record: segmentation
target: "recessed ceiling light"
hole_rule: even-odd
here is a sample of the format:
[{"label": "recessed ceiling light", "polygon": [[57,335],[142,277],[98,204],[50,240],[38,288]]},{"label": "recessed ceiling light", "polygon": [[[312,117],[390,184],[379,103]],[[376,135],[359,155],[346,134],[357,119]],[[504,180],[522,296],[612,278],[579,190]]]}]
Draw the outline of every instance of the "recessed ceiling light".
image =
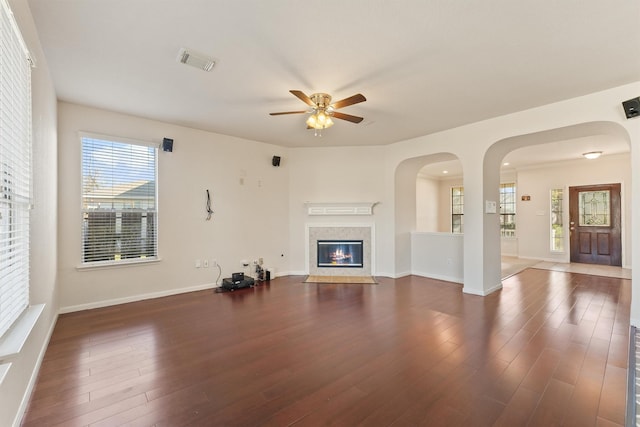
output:
[{"label": "recessed ceiling light", "polygon": [[186,48],[181,48],[176,59],[178,62],[195,67],[208,72],[212,69],[216,62],[211,58],[205,55]]},{"label": "recessed ceiling light", "polygon": [[583,156],[587,159],[595,159],[599,157],[602,153],[602,151],[593,151],[591,152],[583,153]]},{"label": "recessed ceiling light", "polygon": [[507,166],[511,163],[508,162],[505,162],[504,161],[503,166]]},{"label": "recessed ceiling light", "polygon": [[448,174],[448,171],[447,170],[443,170],[442,173],[444,174]]}]

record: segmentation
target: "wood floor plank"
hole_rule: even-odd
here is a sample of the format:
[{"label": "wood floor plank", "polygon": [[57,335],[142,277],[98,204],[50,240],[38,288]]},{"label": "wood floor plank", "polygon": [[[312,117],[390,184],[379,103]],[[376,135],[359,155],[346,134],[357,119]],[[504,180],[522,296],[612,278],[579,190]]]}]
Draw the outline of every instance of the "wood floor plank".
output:
[{"label": "wood floor plank", "polygon": [[627,377],[626,369],[621,368],[608,364],[606,370],[601,395],[598,411],[598,417],[619,424],[624,424],[624,419],[626,396],[624,389],[626,385]]},{"label": "wood floor plank", "polygon": [[526,426],[530,417],[531,417],[541,398],[542,394],[532,390],[522,387],[516,391],[516,392],[505,408],[502,412],[494,425],[497,427],[503,427]]},{"label": "wood floor plank", "polygon": [[304,276],[282,277],[252,288],[222,294],[208,290],[61,315],[56,325],[22,423],[26,426],[184,426],[395,425],[464,426],[621,425],[624,420],[631,281],[529,268],[503,281],[503,289],[486,297],[463,294],[460,285],[413,276],[398,279],[376,278],[378,285],[303,283]]}]

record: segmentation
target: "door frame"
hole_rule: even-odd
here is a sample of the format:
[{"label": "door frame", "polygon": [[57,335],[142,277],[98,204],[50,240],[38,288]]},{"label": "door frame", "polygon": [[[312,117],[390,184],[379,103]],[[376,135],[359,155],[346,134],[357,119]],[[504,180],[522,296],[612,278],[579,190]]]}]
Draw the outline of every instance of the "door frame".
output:
[{"label": "door frame", "polygon": [[[623,251],[622,238],[622,185],[619,183],[604,184],[575,186],[569,186],[569,254],[570,262],[574,262],[603,265],[622,266]],[[610,216],[611,226],[606,228],[611,230],[608,234],[610,237],[609,245],[610,251],[609,261],[604,263],[604,256],[600,256],[592,251],[591,255],[583,256],[578,252],[579,246],[578,236],[576,231],[579,213],[576,196],[580,191],[587,191],[602,190],[607,189],[611,190],[610,205]],[[593,241],[592,246],[597,251],[599,241]],[[597,233],[595,229],[592,232]]]}]

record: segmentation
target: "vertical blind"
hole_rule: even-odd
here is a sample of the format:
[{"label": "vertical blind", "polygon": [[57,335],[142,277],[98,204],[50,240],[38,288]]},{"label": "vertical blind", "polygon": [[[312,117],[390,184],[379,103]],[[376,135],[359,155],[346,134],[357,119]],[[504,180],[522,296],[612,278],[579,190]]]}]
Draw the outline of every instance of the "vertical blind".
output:
[{"label": "vertical blind", "polygon": [[0,0],[0,180],[0,337],[6,332],[27,306],[29,302],[29,221],[31,174],[31,64],[24,42],[6,0]]},{"label": "vertical blind", "polygon": [[150,146],[116,140],[112,138],[90,135],[81,135],[82,147],[82,264],[113,264],[125,261],[132,262],[157,258],[157,185],[157,148]]}]

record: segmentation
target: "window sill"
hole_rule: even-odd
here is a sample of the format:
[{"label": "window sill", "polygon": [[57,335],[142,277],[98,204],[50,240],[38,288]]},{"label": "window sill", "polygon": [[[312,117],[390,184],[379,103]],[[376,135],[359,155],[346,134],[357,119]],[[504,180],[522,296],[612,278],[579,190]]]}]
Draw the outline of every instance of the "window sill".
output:
[{"label": "window sill", "polygon": [[27,339],[43,311],[45,304],[38,304],[40,305],[29,306],[16,321],[15,323],[0,340],[0,362],[15,356],[20,353]]},{"label": "window sill", "polygon": [[11,363],[8,363],[4,364],[0,364],[0,384],[2,384],[11,366]]},{"label": "window sill", "polygon": [[155,258],[151,259],[127,261],[111,262],[106,262],[87,264],[78,265],[75,270],[82,271],[86,271],[99,269],[123,267],[131,267],[150,264],[156,263],[161,261],[161,258]]}]

